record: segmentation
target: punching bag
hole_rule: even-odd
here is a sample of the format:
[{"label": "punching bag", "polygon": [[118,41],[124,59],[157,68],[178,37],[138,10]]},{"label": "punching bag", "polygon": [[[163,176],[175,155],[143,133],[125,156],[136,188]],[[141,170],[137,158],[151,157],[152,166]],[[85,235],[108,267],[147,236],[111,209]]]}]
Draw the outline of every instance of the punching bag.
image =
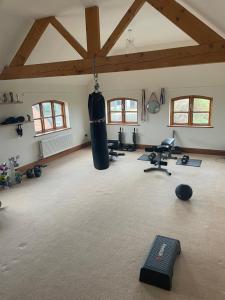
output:
[{"label": "punching bag", "polygon": [[96,169],[101,170],[107,169],[109,166],[109,156],[108,152],[107,133],[106,127],[105,108],[105,102],[104,98],[100,92],[95,92],[91,94],[90,93],[89,98],[88,106],[89,110],[90,124],[91,140],[93,159],[94,165]]}]

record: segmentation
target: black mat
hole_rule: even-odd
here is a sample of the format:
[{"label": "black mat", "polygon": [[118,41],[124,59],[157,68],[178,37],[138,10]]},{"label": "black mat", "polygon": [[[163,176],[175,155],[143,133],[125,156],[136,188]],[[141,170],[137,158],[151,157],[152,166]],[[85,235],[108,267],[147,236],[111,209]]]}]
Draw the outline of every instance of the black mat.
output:
[{"label": "black mat", "polygon": [[144,154],[138,158],[138,160],[147,161],[149,161],[148,155],[146,154]]},{"label": "black mat", "polygon": [[188,159],[190,160],[186,163],[188,164],[182,164],[181,159],[178,159],[176,163],[176,165],[188,166],[197,167],[201,167],[202,160],[192,159]]}]

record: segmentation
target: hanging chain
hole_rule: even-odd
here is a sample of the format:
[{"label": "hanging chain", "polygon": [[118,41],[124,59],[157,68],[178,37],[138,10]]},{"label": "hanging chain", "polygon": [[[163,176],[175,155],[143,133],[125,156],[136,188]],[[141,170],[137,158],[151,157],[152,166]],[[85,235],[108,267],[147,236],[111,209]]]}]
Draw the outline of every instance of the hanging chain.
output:
[{"label": "hanging chain", "polygon": [[94,89],[97,94],[100,90],[100,86],[98,80],[98,74],[96,72],[96,59],[94,55],[93,62],[93,69],[94,81],[95,85],[94,83]]}]

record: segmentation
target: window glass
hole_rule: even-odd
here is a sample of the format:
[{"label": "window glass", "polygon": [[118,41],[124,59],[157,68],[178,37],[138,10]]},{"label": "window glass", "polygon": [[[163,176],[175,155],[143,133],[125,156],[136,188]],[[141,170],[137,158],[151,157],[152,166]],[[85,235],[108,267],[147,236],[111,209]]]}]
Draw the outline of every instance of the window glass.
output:
[{"label": "window glass", "polygon": [[34,119],[34,124],[35,132],[42,132],[42,127],[41,120],[39,119],[35,120]]},{"label": "window glass", "polygon": [[207,125],[209,121],[209,113],[194,113],[193,116],[193,123],[196,124],[203,125]]},{"label": "window glass", "polygon": [[128,111],[137,111],[137,101],[131,100],[125,100],[125,110]]},{"label": "window glass", "polygon": [[108,100],[108,106],[107,104],[108,112],[108,122],[110,123],[114,123],[123,124],[127,123],[132,124],[130,123],[137,124],[138,122],[138,101],[134,99],[131,99],[122,98],[118,99]]},{"label": "window glass", "polygon": [[130,112],[126,112],[125,116],[125,120],[126,122],[135,123],[137,122],[137,113]]},{"label": "window glass", "polygon": [[176,125],[178,125],[183,126],[181,125],[190,126],[211,126],[211,107],[212,99],[207,97],[201,96],[186,96],[182,98],[181,97],[172,99],[171,104],[171,117],[170,115],[171,126]]},{"label": "window glass", "polygon": [[120,100],[113,100],[115,101],[111,101],[110,104],[110,110],[113,111],[121,111],[122,109],[122,101]]},{"label": "window glass", "polygon": [[56,116],[61,115],[62,115],[62,105],[58,103],[54,103],[54,111]]},{"label": "window glass", "polygon": [[47,101],[41,102],[32,106],[33,117],[34,121],[34,126],[35,132],[39,134],[40,133],[50,132],[59,129],[66,128],[66,119],[65,112],[64,103],[62,102],[51,100],[52,101]]},{"label": "window glass", "polygon": [[174,112],[188,112],[189,110],[189,99],[182,99],[180,100],[176,100],[174,103]]},{"label": "window glass", "polygon": [[203,111],[205,112],[210,110],[210,100],[198,98],[195,98],[194,100],[194,104],[193,111],[199,112]]},{"label": "window glass", "polygon": [[46,130],[53,129],[53,118],[45,118],[44,121],[44,125]]},{"label": "window glass", "polygon": [[33,116],[34,119],[36,119],[40,118],[40,108],[39,104],[32,106]]},{"label": "window glass", "polygon": [[188,124],[188,114],[186,113],[174,113],[174,123],[177,124]]},{"label": "window glass", "polygon": [[122,114],[120,113],[111,113],[111,121],[114,122],[122,122]]},{"label": "window glass", "polygon": [[59,127],[63,127],[63,117],[61,116],[57,116],[55,119],[56,123],[56,127],[59,128]]},{"label": "window glass", "polygon": [[43,112],[44,117],[48,117],[52,116],[52,114],[51,103],[49,102],[44,103],[42,104]]}]

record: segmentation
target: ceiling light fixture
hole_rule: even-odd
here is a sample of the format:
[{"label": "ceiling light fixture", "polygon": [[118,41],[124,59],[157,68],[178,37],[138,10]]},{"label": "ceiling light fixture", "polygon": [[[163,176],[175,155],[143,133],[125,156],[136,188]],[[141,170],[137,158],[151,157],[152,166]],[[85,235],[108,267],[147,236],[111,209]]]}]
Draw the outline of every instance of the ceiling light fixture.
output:
[{"label": "ceiling light fixture", "polygon": [[126,45],[126,53],[132,53],[136,52],[135,44],[134,42],[133,31],[130,27],[127,32]]}]

